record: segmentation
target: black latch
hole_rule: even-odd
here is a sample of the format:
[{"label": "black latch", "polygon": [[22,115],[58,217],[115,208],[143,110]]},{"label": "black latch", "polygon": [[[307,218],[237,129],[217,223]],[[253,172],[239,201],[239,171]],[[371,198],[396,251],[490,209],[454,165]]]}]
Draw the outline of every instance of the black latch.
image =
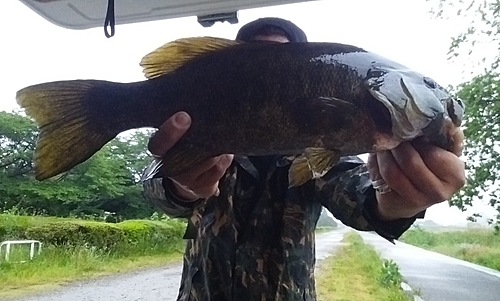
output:
[{"label": "black latch", "polygon": [[231,24],[236,24],[238,23],[238,19],[237,10],[236,12],[224,13],[220,13],[201,16],[198,16],[198,22],[204,27],[210,27],[217,22],[223,22],[227,21]]}]

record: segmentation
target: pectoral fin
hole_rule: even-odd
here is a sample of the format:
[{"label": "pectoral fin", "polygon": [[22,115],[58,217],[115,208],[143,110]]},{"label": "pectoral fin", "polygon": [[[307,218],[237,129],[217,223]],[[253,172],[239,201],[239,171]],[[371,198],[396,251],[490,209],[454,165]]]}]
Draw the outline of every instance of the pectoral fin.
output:
[{"label": "pectoral fin", "polygon": [[293,118],[297,125],[307,131],[309,129],[331,127],[336,129],[349,128],[354,126],[352,123],[354,119],[353,115],[359,114],[359,109],[356,105],[338,98],[332,97],[318,97],[314,98],[305,98],[297,99],[291,102],[289,108],[293,117]]},{"label": "pectoral fin", "polygon": [[330,170],[340,157],[340,152],[329,150],[322,148],[307,148],[303,154],[295,159],[292,164],[289,171],[289,186],[292,187],[299,186],[305,183],[309,180],[319,178],[325,175]]},{"label": "pectoral fin", "polygon": [[299,186],[305,183],[309,180],[313,178],[313,173],[310,167],[308,159],[303,155],[301,155],[293,161],[289,171],[289,187]]}]

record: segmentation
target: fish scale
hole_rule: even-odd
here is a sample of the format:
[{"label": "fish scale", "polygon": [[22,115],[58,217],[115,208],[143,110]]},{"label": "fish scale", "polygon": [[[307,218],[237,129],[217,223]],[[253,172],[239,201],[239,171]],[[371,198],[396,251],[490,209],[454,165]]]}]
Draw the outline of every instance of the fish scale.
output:
[{"label": "fish scale", "polygon": [[24,88],[17,93],[18,102],[41,128],[35,156],[36,179],[42,180],[64,172],[87,159],[118,134],[129,129],[143,127],[158,127],[169,117],[179,111],[186,111],[192,118],[191,126],[184,136],[167,152],[159,170],[163,176],[174,176],[184,172],[208,158],[226,153],[257,156],[266,155],[296,155],[290,170],[290,185],[296,186],[323,175],[334,165],[340,156],[357,154],[394,148],[403,141],[411,140],[424,134],[437,145],[444,147],[451,145],[453,133],[460,124],[463,116],[463,103],[454,100],[442,86],[429,84],[430,79],[397,63],[354,46],[334,43],[244,43],[209,37],[181,39],[168,43],[145,56],[141,62],[147,80],[133,83],[120,83],[92,80],[76,80],[45,83]]}]

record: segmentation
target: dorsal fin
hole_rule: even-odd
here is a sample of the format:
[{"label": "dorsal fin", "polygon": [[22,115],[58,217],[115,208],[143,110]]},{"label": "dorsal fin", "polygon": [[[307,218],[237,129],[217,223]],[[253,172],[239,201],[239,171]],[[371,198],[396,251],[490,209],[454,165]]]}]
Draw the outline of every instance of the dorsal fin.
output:
[{"label": "dorsal fin", "polygon": [[188,61],[206,53],[214,51],[239,44],[239,42],[227,39],[211,37],[196,37],[194,38],[182,38],[166,44],[143,57],[140,64],[146,77],[150,79],[169,73],[175,70],[188,62]]}]

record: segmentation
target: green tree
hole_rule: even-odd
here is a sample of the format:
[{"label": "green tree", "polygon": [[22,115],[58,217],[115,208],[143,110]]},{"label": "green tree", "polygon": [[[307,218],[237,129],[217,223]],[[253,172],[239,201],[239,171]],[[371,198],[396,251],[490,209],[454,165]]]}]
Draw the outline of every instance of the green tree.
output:
[{"label": "green tree", "polygon": [[[491,206],[498,211],[496,223],[497,229],[500,224],[500,106],[500,1],[496,0],[469,1],[457,0],[429,0],[435,5],[433,12],[437,17],[448,18],[455,16],[468,24],[468,29],[453,38],[449,48],[450,59],[458,59],[465,56],[470,61],[470,55],[481,55],[475,63],[476,66],[481,66],[484,71],[457,87],[456,94],[466,103],[466,111],[464,123],[466,164],[467,174],[467,185],[451,200],[451,204],[464,210],[473,204],[474,200],[486,198]],[[474,221],[474,215],[470,218]]]},{"label": "green tree", "polygon": [[6,174],[15,175],[23,175],[31,171],[32,159],[32,151],[34,148],[36,142],[37,132],[36,125],[29,119],[17,114],[0,111],[0,168],[3,169]]},{"label": "green tree", "polygon": [[[449,51],[450,59],[462,56],[469,58],[470,55],[482,51],[483,56],[473,62],[476,65],[481,65],[493,71],[498,68],[500,60],[500,21],[499,17],[500,7],[500,2],[496,0],[470,0],[466,1],[462,0],[426,0],[432,4],[431,13],[436,17],[448,19],[454,19],[458,18],[461,24],[467,24],[468,28],[451,39]],[[485,52],[486,47],[489,51]]]},{"label": "green tree", "polygon": [[471,81],[461,84],[458,88],[457,96],[466,101],[466,116],[464,133],[466,138],[466,145],[467,167],[468,177],[466,185],[452,201],[452,203],[462,209],[472,205],[475,198],[482,199],[486,196],[490,205],[498,210],[500,209],[500,202],[498,196],[500,196],[500,109],[500,78],[499,74],[489,72],[475,77]]},{"label": "green tree", "polygon": [[88,160],[60,176],[40,182],[34,179],[33,158],[38,132],[34,123],[28,118],[16,113],[0,112],[0,209],[22,208],[29,212],[44,212],[51,215],[66,216],[71,214],[76,215],[102,214],[106,210],[127,218],[137,218],[150,216],[153,212],[152,207],[143,200],[141,187],[138,183],[142,169],[148,164],[150,159],[145,150],[148,137],[148,133],[143,131],[135,131],[113,140]]}]

